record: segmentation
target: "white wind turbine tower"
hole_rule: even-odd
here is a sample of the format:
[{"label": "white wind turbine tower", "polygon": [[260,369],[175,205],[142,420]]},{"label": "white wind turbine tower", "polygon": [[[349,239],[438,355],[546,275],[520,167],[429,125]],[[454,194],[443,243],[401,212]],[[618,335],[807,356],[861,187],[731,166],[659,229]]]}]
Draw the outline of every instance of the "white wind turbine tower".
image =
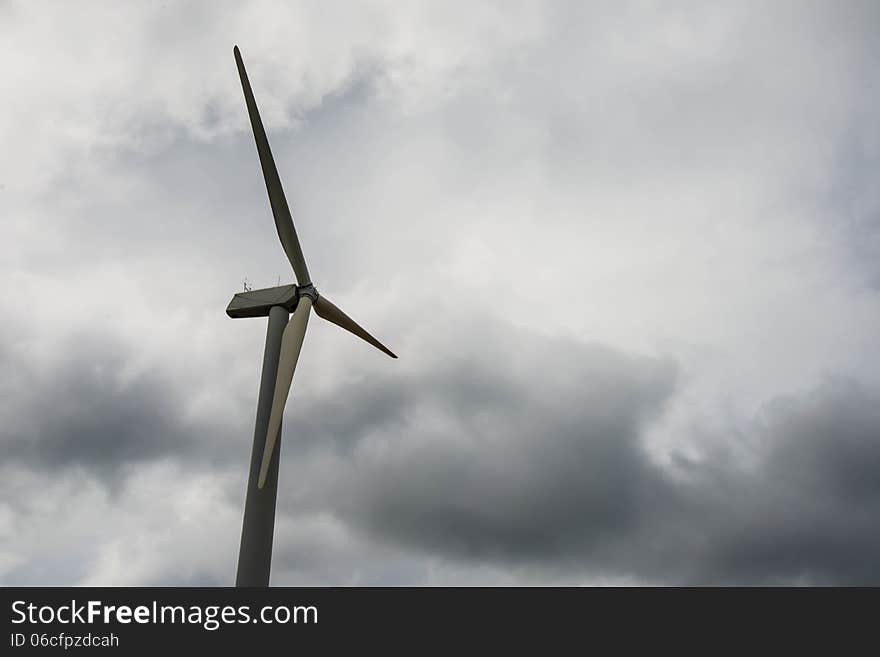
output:
[{"label": "white wind turbine tower", "polygon": [[242,531],[236,582],[236,586],[268,586],[270,570],[277,486],[281,420],[312,309],[320,317],[337,325],[359,337],[393,358],[398,357],[367,332],[324,296],[319,294],[312,282],[240,53],[236,45],[234,53],[278,236],[293,269],[297,283],[239,293],[234,296],[226,311],[233,318],[269,316]]}]

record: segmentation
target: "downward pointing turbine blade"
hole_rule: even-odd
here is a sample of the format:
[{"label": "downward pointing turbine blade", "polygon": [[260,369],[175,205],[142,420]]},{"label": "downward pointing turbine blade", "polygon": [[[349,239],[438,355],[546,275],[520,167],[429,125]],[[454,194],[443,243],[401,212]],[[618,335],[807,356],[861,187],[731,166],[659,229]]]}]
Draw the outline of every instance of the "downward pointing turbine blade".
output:
[{"label": "downward pointing turbine blade", "polygon": [[299,285],[308,285],[311,281],[306,264],[267,138],[239,49],[235,45],[234,53],[259,156],[276,228],[281,242],[295,273]]},{"label": "downward pointing turbine blade", "polygon": [[283,333],[273,400],[258,481],[258,488],[262,489],[266,479],[271,459],[277,439],[284,409],[303,342],[311,307],[311,301],[310,297],[302,296]]},{"label": "downward pointing turbine blade", "polygon": [[359,337],[388,355],[393,358],[397,358],[397,356],[367,332],[341,310],[322,295],[320,295],[314,305],[315,312],[322,318],[335,324]]}]

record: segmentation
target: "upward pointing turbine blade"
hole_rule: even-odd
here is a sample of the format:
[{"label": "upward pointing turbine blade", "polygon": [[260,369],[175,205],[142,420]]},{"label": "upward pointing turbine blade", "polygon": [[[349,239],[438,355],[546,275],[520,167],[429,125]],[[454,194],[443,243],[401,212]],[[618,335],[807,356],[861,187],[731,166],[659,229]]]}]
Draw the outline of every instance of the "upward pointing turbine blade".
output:
[{"label": "upward pointing turbine blade", "polygon": [[396,359],[398,357],[375,338],[366,331],[340,309],[332,303],[323,295],[319,295],[317,300],[314,305],[315,312],[322,318],[335,324],[359,337],[380,350],[389,356]]},{"label": "upward pointing turbine blade", "polygon": [[283,333],[274,393],[261,465],[258,482],[258,488],[262,489],[264,485],[277,438],[284,410],[306,331],[308,321],[312,303],[310,297],[304,296],[299,299],[298,304]]},{"label": "upward pointing turbine blade", "polygon": [[281,242],[295,273],[297,281],[302,287],[311,283],[310,277],[278,173],[239,49],[235,45],[234,53],[259,156],[276,228]]}]

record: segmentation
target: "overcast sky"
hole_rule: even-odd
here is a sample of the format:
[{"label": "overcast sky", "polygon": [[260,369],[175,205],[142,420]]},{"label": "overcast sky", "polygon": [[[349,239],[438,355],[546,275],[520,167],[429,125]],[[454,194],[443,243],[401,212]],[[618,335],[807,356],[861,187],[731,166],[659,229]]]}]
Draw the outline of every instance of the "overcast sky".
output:
[{"label": "overcast sky", "polygon": [[253,288],[293,281],[276,234],[231,52],[241,47],[315,285],[399,355],[397,362],[320,319],[311,321],[285,417],[272,583],[279,585],[462,584],[880,584],[880,4],[873,2],[317,2],[55,3],[0,1],[0,309],[0,582],[9,585],[230,585],[234,580],[266,319],[230,320],[223,310],[245,277]]}]

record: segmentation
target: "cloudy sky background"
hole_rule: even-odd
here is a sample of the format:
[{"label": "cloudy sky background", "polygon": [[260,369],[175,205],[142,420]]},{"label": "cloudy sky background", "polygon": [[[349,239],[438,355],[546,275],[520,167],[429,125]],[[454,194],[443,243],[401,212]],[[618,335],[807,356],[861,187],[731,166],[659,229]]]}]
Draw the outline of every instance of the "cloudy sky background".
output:
[{"label": "cloudy sky background", "polygon": [[0,221],[0,455],[0,582],[9,585],[232,584],[234,576],[266,320],[228,320],[223,309],[246,277],[255,288],[293,280],[275,233],[231,51],[241,47],[316,285],[401,356],[395,362],[325,322],[311,321],[286,415],[272,582],[281,585],[468,584],[880,584],[880,66],[880,5],[874,2],[765,2],[453,3],[291,3],[0,3]]}]

